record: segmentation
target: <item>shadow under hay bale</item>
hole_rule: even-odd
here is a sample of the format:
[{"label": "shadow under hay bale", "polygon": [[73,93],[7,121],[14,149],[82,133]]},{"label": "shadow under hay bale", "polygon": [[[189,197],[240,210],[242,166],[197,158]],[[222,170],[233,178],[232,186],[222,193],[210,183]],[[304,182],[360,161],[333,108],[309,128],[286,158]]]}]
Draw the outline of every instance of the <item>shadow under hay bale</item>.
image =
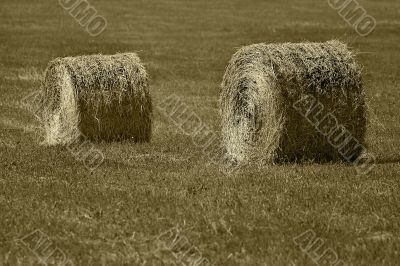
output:
[{"label": "shadow under hay bale", "polygon": [[126,139],[130,139],[137,142],[149,141],[151,136],[151,123],[152,105],[148,87],[148,75],[138,56],[132,53],[108,56],[100,55],[60,58],[50,62],[46,72],[44,84],[44,102],[41,113],[46,133],[45,143],[49,145],[59,144],[63,145],[71,143],[82,137],[97,141],[112,141]]},{"label": "shadow under hay bale", "polygon": [[[244,47],[234,54],[227,68],[223,79],[220,100],[220,107],[222,119],[222,139],[229,158],[238,163],[255,161],[265,163],[311,160],[321,162],[344,159],[340,152],[340,148],[331,144],[328,140],[329,133],[325,135],[316,129],[323,119],[325,115],[330,114],[363,146],[366,127],[366,118],[360,66],[356,63],[353,53],[349,51],[346,45],[338,41],[330,41],[325,43],[311,43],[257,44]],[[307,103],[307,97],[314,100],[312,108],[308,110],[307,120],[302,112],[295,108],[297,104],[301,105]],[[355,160],[362,153],[361,149],[351,156],[350,160]]]}]

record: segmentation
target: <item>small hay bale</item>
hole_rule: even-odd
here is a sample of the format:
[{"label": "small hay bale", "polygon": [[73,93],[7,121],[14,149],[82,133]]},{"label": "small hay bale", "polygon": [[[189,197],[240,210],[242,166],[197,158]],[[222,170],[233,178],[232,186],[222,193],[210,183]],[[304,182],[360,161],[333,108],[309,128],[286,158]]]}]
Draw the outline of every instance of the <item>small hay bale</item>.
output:
[{"label": "small hay bale", "polygon": [[138,56],[134,53],[127,53],[108,56],[104,55],[99,55],[59,58],[49,63],[46,71],[43,89],[44,104],[41,113],[46,132],[45,143],[49,145],[68,144],[83,136],[88,139],[98,141],[110,141],[128,139],[138,142],[149,141],[151,134],[151,122],[152,106],[148,86],[148,75]]},{"label": "small hay bale", "polygon": [[[222,134],[223,144],[227,151],[227,155],[235,162],[250,162],[255,161],[263,163],[310,160],[322,162],[343,159],[337,148],[330,144],[327,137],[316,130],[315,126],[304,117],[294,106],[300,101],[310,96],[319,102],[318,107],[323,106],[324,112],[334,115],[340,125],[343,125],[360,144],[364,144],[364,136],[366,128],[366,120],[364,96],[361,77],[361,69],[355,60],[353,53],[349,51],[346,45],[338,41],[331,41],[324,43],[309,43],[257,44],[244,47],[234,54],[227,68],[223,79],[220,100],[220,107],[222,119]],[[322,115],[322,113],[313,114],[312,117]],[[352,156],[353,161],[357,156]]]}]

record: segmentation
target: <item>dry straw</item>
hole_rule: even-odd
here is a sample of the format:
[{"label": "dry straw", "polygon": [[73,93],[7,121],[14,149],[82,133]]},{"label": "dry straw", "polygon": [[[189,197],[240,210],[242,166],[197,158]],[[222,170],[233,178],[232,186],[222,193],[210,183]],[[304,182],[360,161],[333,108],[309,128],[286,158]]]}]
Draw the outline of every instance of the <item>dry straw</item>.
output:
[{"label": "dry straw", "polygon": [[362,144],[366,127],[365,109],[360,66],[356,63],[353,52],[349,51],[346,45],[338,41],[330,41],[325,43],[312,43],[256,44],[241,48],[232,58],[226,70],[223,80],[220,102],[222,119],[222,127],[223,143],[231,159],[238,162],[256,161],[266,163],[306,160],[329,161],[341,158],[337,150],[293,107],[294,103],[307,95],[312,95],[331,113],[337,118],[338,122],[342,125]]},{"label": "dry straw", "polygon": [[99,55],[59,58],[49,63],[46,73],[43,89],[44,101],[41,114],[45,125],[46,139],[45,143],[49,145],[66,144],[73,142],[82,135],[89,139],[109,141],[125,139],[129,139],[140,142],[149,141],[151,133],[151,120],[152,106],[148,86],[148,75],[138,56],[134,52],[109,56]]}]

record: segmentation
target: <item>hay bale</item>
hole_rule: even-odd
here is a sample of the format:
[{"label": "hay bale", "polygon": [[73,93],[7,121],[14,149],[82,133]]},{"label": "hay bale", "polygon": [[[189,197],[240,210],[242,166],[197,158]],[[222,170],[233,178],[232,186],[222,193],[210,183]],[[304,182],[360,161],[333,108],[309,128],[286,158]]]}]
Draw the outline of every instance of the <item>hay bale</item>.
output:
[{"label": "hay bale", "polygon": [[45,126],[46,138],[45,143],[50,145],[59,144],[67,144],[73,142],[82,135],[91,140],[100,140],[109,141],[127,139],[131,139],[138,142],[149,141],[151,134],[151,120],[152,106],[148,86],[148,75],[138,56],[134,52],[109,56],[99,55],[59,58],[49,63],[45,76],[43,95],[46,102],[43,106],[41,114]]},{"label": "hay bale", "polygon": [[[222,138],[229,157],[235,162],[247,162],[256,160],[266,163],[307,160],[324,161],[343,159],[339,147],[331,144],[328,137],[332,137],[332,131],[322,135],[311,122],[322,122],[316,118],[324,114],[316,112],[323,106],[323,111],[332,114],[337,120],[349,133],[363,145],[366,126],[366,119],[360,66],[356,63],[353,53],[349,51],[346,45],[338,41],[330,41],[325,43],[311,43],[257,44],[244,47],[234,54],[226,70],[223,80],[220,101],[220,107],[222,118]],[[309,117],[311,121],[307,121],[298,110],[294,107],[307,101],[307,97],[316,99],[317,107]],[[361,153],[357,151],[351,158],[352,161]]]}]

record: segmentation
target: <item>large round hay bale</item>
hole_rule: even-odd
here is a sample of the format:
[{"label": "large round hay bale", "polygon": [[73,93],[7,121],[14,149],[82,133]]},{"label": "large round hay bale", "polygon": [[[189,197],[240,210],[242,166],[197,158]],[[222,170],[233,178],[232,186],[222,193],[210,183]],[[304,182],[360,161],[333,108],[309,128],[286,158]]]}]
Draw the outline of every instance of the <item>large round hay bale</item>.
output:
[{"label": "large round hay bale", "polygon": [[138,56],[134,53],[127,53],[108,56],[104,55],[99,55],[59,58],[49,63],[45,76],[44,87],[44,101],[42,113],[46,136],[46,143],[50,145],[71,143],[81,136],[91,140],[99,140],[110,141],[128,139],[139,142],[150,140],[151,132],[151,120],[152,106],[148,86],[148,75]]},{"label": "large round hay bale", "polygon": [[[220,106],[222,118],[222,138],[229,157],[238,162],[258,161],[271,163],[275,162],[308,160],[321,161],[329,161],[338,159],[355,160],[360,154],[362,149],[355,150],[351,156],[346,156],[342,149],[346,148],[338,144],[340,138],[353,137],[362,147],[366,128],[365,108],[360,66],[356,63],[353,52],[349,51],[346,45],[338,41],[330,41],[325,43],[307,43],[257,44],[244,47],[234,54],[227,68],[223,79]],[[336,131],[323,132],[322,123],[329,113],[331,121],[337,120]],[[303,112],[299,109],[307,107],[309,102],[309,110]],[[346,132],[340,135],[339,129]],[[346,144],[343,140],[339,144]]]}]

